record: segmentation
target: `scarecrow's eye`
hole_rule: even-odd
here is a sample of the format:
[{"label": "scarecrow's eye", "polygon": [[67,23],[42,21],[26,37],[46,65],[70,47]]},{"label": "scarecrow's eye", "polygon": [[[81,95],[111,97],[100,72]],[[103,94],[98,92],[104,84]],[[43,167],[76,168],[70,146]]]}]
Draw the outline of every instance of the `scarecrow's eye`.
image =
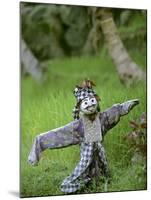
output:
[{"label": "scarecrow's eye", "polygon": [[87,102],[83,103],[86,105],[87,105]]},{"label": "scarecrow's eye", "polygon": [[91,102],[94,102],[94,99],[92,99]]}]

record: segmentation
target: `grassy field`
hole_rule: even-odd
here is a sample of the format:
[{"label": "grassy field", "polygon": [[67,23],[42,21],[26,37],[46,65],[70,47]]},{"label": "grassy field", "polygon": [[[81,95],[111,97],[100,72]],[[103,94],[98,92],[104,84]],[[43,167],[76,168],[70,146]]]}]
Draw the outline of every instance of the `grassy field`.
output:
[{"label": "grassy field", "polygon": [[[56,195],[60,195],[64,194],[59,190],[60,185],[64,178],[70,174],[79,160],[79,146],[71,146],[67,148],[55,150],[48,150],[44,152],[38,166],[34,167],[30,166],[27,162],[27,158],[29,153],[35,136],[40,133],[64,125],[73,120],[72,117],[72,110],[75,103],[75,100],[72,92],[76,84],[80,82],[85,78],[89,78],[95,81],[97,94],[101,97],[100,107],[103,110],[113,105],[114,103],[123,102],[130,99],[136,98],[140,99],[140,105],[133,109],[129,115],[123,117],[118,125],[114,129],[110,130],[105,138],[104,142],[112,178],[111,182],[107,185],[102,182],[97,186],[92,183],[90,187],[84,189],[82,192],[85,193],[108,192],[113,191],[138,190],[146,189],[146,176],[143,164],[132,164],[131,161],[132,151],[129,147],[128,143],[123,137],[131,131],[129,124],[129,120],[138,118],[142,112],[146,111],[146,86],[144,82],[140,82],[130,87],[126,87],[121,84],[118,78],[115,68],[105,50],[100,56],[68,58],[60,60],[54,60],[49,62],[47,77],[47,81],[43,84],[37,84],[29,77],[23,78],[21,81],[21,172],[21,197]],[[131,52],[138,64],[145,67],[146,63],[145,55],[139,55],[139,52]]]}]

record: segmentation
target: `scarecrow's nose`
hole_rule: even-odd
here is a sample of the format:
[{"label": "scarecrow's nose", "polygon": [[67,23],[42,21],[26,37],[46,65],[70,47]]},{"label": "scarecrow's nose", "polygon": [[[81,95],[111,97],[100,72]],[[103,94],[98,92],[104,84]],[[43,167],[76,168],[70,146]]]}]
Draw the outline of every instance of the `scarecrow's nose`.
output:
[{"label": "scarecrow's nose", "polygon": [[92,104],[89,100],[88,103],[88,107],[92,106]]}]

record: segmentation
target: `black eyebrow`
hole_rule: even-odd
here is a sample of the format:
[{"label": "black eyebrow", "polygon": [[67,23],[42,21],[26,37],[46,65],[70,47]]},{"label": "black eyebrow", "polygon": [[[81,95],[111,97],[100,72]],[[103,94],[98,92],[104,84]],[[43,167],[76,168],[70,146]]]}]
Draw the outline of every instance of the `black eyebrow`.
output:
[{"label": "black eyebrow", "polygon": [[88,97],[85,98],[81,101],[83,102],[84,101],[88,101],[86,98]]},{"label": "black eyebrow", "polygon": [[91,99],[96,97],[90,96],[87,97],[85,97],[81,102],[81,104],[84,100],[87,101],[88,101],[87,98],[90,98]]}]

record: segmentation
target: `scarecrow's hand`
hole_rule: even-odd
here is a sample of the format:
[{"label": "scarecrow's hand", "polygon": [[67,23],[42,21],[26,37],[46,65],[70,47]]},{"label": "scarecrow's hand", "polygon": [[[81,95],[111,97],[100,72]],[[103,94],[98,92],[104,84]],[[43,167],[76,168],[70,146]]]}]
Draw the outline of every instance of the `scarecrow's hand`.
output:
[{"label": "scarecrow's hand", "polygon": [[28,163],[33,166],[37,166],[38,164],[38,162],[36,158],[36,155],[29,155],[28,158]]},{"label": "scarecrow's hand", "polygon": [[32,148],[28,157],[28,163],[33,166],[39,165],[38,164],[38,163],[40,155],[41,150],[40,147],[40,140],[39,136],[37,136],[34,141]]},{"label": "scarecrow's hand", "polygon": [[133,107],[139,104],[139,100],[137,99],[132,99],[134,100],[130,100],[121,104],[121,116],[124,115],[128,114],[130,111],[131,109],[132,111]]}]

